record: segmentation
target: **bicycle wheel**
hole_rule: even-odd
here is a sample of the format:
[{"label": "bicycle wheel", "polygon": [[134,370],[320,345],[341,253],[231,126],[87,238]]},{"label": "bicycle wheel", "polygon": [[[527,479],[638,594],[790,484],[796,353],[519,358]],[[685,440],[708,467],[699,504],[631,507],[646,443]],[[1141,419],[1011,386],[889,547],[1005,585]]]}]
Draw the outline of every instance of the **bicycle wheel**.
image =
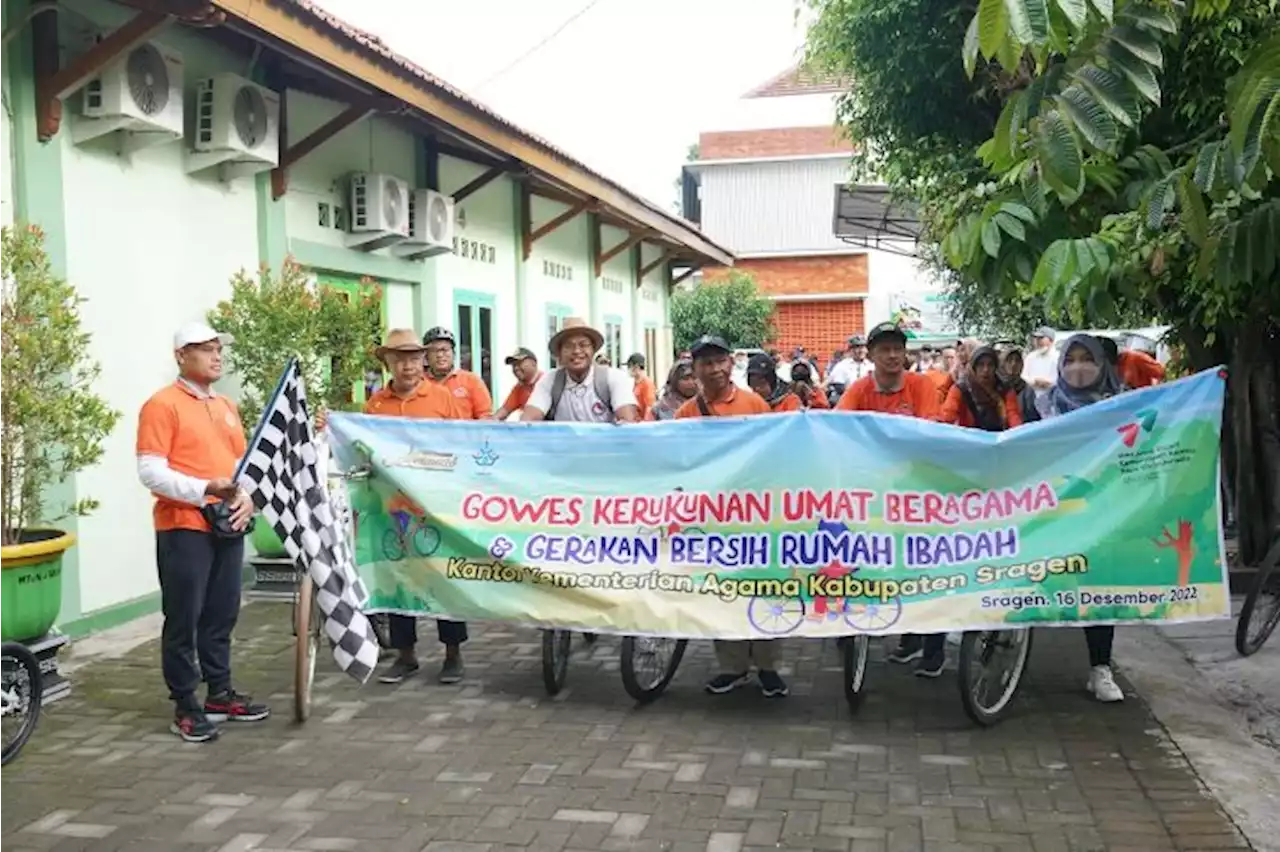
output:
[{"label": "bicycle wheel", "polygon": [[562,690],[567,679],[567,670],[571,650],[572,632],[567,630],[542,630],[542,669],[544,685],[548,694],[554,696]]},{"label": "bicycle wheel", "polygon": [[382,550],[384,557],[391,561],[398,561],[403,559],[406,554],[406,543],[397,530],[393,529],[384,532],[382,538]]},{"label": "bicycle wheel", "polygon": [[294,685],[294,720],[300,724],[308,720],[311,711],[313,682],[320,643],[319,618],[314,606],[314,586],[310,575],[304,575],[299,585],[294,614],[295,638]]},{"label": "bicycle wheel", "polygon": [[851,713],[857,713],[865,699],[869,659],[870,636],[863,634],[843,637],[840,643],[843,673],[843,688],[847,704]]},{"label": "bicycle wheel", "polygon": [[434,554],[441,544],[441,533],[435,528],[428,525],[423,525],[416,528],[412,537],[412,546],[419,557],[428,557]]},{"label": "bicycle wheel", "polygon": [[969,631],[964,633],[959,654],[959,687],[964,710],[972,721],[984,727],[996,724],[1003,717],[1016,693],[1025,669],[1032,645],[1032,629],[1011,630]]},{"label": "bicycle wheel", "polygon": [[29,739],[38,722],[42,704],[43,683],[38,661],[28,648],[17,642],[4,642],[0,654],[0,682],[3,719],[3,750],[0,756],[0,765],[6,765],[16,758]]},{"label": "bicycle wheel", "polygon": [[621,673],[625,690],[636,702],[647,703],[653,701],[663,693],[674,676],[686,650],[688,640],[628,636],[623,639],[621,647]]},{"label": "bicycle wheel", "polygon": [[1276,541],[1263,559],[1252,587],[1247,596],[1238,618],[1235,642],[1237,650],[1242,656],[1250,656],[1263,646],[1280,623],[1280,541]]}]

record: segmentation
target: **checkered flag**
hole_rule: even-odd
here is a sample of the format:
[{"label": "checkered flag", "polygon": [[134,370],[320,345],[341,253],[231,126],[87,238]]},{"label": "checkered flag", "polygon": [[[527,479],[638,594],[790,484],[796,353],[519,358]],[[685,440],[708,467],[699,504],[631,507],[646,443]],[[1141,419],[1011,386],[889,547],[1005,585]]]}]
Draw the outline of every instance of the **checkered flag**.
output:
[{"label": "checkered flag", "polygon": [[363,683],[367,681],[378,660],[379,646],[374,630],[362,610],[369,597],[356,570],[342,522],[327,493],[323,471],[327,449],[316,440],[308,414],[304,382],[296,361],[291,359],[266,407],[235,478],[249,493],[265,520],[270,524],[297,565],[308,572],[315,585],[317,603],[324,618],[324,631],[333,645],[334,656],[340,668]]}]

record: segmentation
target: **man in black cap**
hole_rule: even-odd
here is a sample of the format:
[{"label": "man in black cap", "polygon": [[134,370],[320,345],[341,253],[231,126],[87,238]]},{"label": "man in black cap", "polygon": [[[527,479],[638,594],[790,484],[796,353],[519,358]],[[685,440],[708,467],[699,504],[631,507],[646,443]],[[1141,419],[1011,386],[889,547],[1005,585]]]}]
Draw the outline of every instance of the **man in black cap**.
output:
[{"label": "man in black cap", "polygon": [[[722,338],[714,335],[704,335],[691,346],[695,374],[701,386],[700,392],[677,411],[676,419],[721,416],[739,416],[771,413],[769,404],[755,392],[738,386],[732,381],[733,361],[730,348]],[[777,672],[778,640],[744,640],[734,641],[716,640],[715,646],[720,672],[705,684],[707,691],[717,695],[727,693],[749,682],[751,665],[754,661],[762,692],[767,697],[782,697],[788,694],[788,686]]]},{"label": "man in black cap", "polygon": [[[935,384],[924,375],[906,371],[906,335],[895,323],[882,323],[871,330],[868,336],[868,346],[875,369],[873,373],[856,382],[847,389],[836,406],[837,410],[866,411],[936,420],[940,414],[940,404]],[[892,662],[906,663],[918,660],[915,672],[918,676],[932,678],[941,676],[945,661],[945,633],[922,636],[911,634],[903,635],[898,647],[889,657]]]},{"label": "man in black cap", "polygon": [[519,414],[527,403],[538,380],[543,375],[538,368],[537,357],[529,348],[519,347],[510,355],[505,358],[505,363],[510,367],[517,382],[495,414],[495,418],[500,421],[505,420],[513,414]]}]

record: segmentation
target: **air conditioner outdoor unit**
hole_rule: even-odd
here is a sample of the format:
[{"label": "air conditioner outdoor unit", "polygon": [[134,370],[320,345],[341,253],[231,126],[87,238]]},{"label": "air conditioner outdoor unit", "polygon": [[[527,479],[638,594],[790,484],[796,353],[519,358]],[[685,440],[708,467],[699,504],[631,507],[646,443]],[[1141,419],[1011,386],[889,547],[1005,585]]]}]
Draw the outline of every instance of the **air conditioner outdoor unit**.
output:
[{"label": "air conditioner outdoor unit", "polygon": [[88,82],[82,91],[81,120],[76,122],[72,132],[74,143],[81,144],[119,131],[119,153],[127,153],[159,143],[179,139],[183,134],[183,62],[181,54],[151,42],[139,45],[104,69],[100,76]]},{"label": "air conditioner outdoor unit", "polygon": [[407,182],[391,175],[367,173],[354,173],[350,182],[350,232],[345,241],[348,247],[371,251],[402,242],[409,236],[409,214],[410,192]]},{"label": "air conditioner outdoor unit", "polygon": [[196,116],[193,148],[196,153],[189,158],[188,172],[198,171],[215,165],[234,164],[237,176],[268,170],[278,164],[279,151],[280,99],[277,93],[232,73],[222,73],[198,81],[196,89]]},{"label": "air conditioner outdoor unit", "polygon": [[419,259],[453,251],[455,219],[453,197],[429,189],[416,189],[410,196],[408,213],[409,237],[395,247],[394,254],[408,258]]}]

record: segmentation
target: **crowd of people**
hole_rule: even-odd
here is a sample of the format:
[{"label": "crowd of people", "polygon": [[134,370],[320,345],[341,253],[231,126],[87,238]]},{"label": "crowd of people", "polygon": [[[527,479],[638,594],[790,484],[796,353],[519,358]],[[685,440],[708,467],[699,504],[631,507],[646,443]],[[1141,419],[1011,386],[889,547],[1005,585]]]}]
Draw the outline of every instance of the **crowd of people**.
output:
[{"label": "crowd of people", "polygon": [[[644,355],[631,355],[624,371],[599,360],[605,337],[582,319],[569,318],[547,344],[557,366],[544,371],[534,350],[521,346],[504,359],[517,382],[496,411],[484,380],[457,365],[455,335],[439,326],[419,337],[412,329],[392,329],[376,352],[390,379],[370,394],[363,408],[366,415],[461,420],[514,419],[527,422],[624,423],[705,417],[754,415],[828,408],[909,416],[990,431],[1010,430],[1030,421],[1059,415],[1164,378],[1158,360],[1132,347],[1121,353],[1111,340],[1077,333],[1055,351],[1053,329],[1036,329],[1029,353],[1014,344],[962,339],[942,348],[909,350],[907,334],[894,323],[880,323],[865,336],[854,335],[821,371],[800,348],[786,361],[771,353],[736,353],[721,336],[705,334],[677,358],[660,390],[649,376]],[[151,397],[140,412],[137,445],[139,478],[156,498],[154,516],[163,615],[162,670],[175,710],[171,730],[185,741],[205,742],[218,737],[217,722],[259,721],[269,716],[269,708],[232,688],[229,641],[238,616],[243,537],[252,519],[253,503],[231,479],[246,444],[236,404],[213,389],[223,372],[223,348],[233,341],[201,322],[180,328],[173,341],[178,379]],[[788,695],[788,686],[778,672],[778,640],[716,641],[718,670],[705,686],[710,693],[727,693],[749,682],[753,665],[761,691],[772,698]],[[396,684],[418,673],[416,618],[391,614],[389,631],[394,657],[378,680]],[[1124,698],[1110,671],[1112,627],[1085,627],[1091,670],[1089,689],[1102,702]],[[915,665],[919,677],[939,677],[945,661],[945,635],[903,636],[889,659]],[[438,619],[437,636],[445,651],[437,680],[455,684],[465,677],[461,648],[469,637],[464,623]],[[328,418],[320,411],[316,427],[323,431]],[[196,698],[203,681],[207,699]]]}]

